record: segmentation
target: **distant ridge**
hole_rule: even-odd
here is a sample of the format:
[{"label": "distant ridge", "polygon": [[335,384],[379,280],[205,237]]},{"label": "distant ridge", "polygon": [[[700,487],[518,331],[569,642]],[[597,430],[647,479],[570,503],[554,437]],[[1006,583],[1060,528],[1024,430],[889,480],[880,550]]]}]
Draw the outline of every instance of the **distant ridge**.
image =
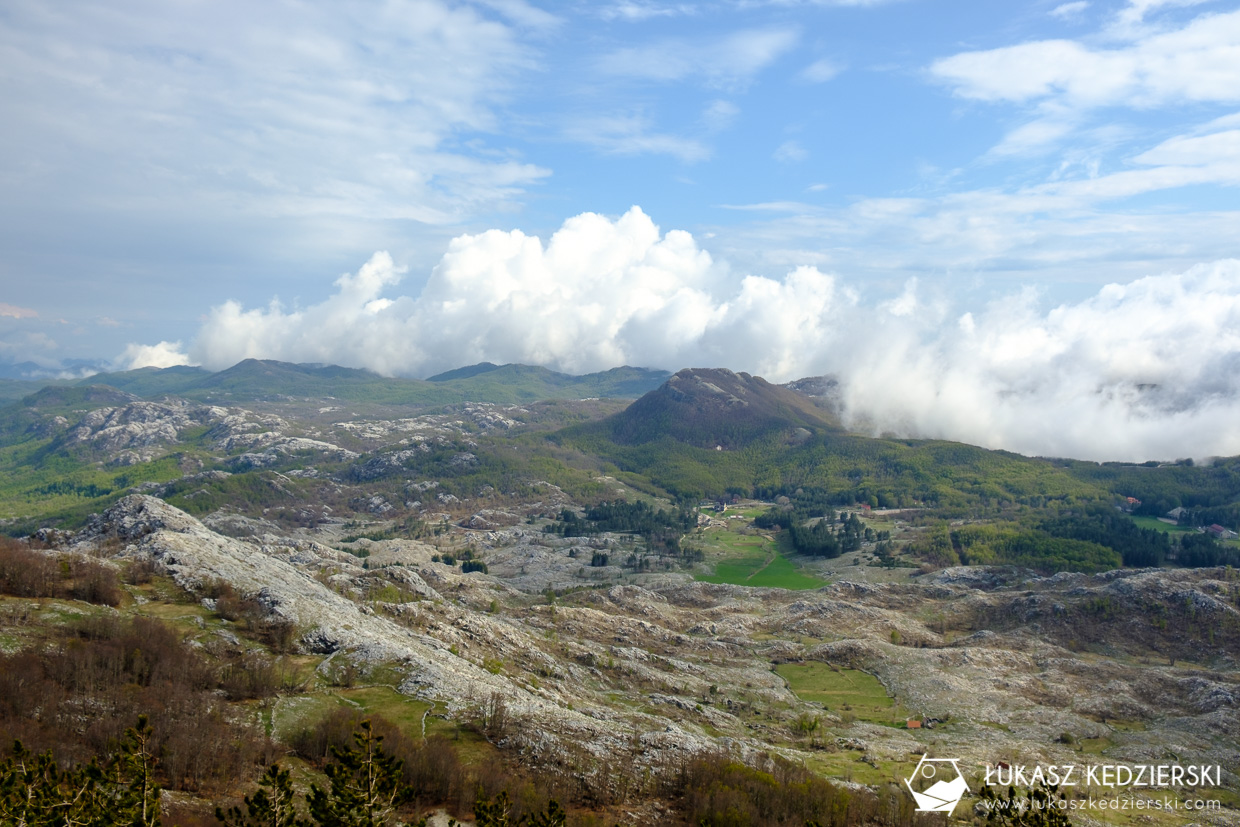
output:
[{"label": "distant ridge", "polygon": [[643,396],[626,409],[604,421],[615,443],[631,445],[653,441],[666,436],[697,447],[731,449],[741,447],[772,433],[785,432],[791,439],[806,438],[814,432],[839,431],[839,424],[830,413],[805,396],[785,387],[774,385],[759,377],[723,369],[686,369],[677,373],[661,386]]},{"label": "distant ridge", "polygon": [[429,377],[426,381],[433,382],[438,382],[449,381],[459,379],[466,379],[498,369],[501,366],[488,362],[483,362],[475,365],[463,367],[443,372],[434,376]]},{"label": "distant ridge", "polygon": [[389,405],[434,406],[467,402],[522,404],[545,400],[592,398],[634,399],[659,386],[671,375],[667,371],[626,366],[597,373],[575,376],[536,366],[484,363],[441,373],[429,380],[385,377],[365,369],[319,364],[296,364],[272,360],[246,359],[224,370],[212,372],[200,367],[147,368],[93,376],[73,382],[7,383],[0,387],[17,399],[35,394],[45,406],[53,396],[39,397],[42,387],[51,395],[54,387],[66,392],[57,398],[74,400],[74,404],[109,404],[97,389],[84,396],[82,389],[107,385],[112,393],[147,399],[172,396],[225,404],[235,401],[332,398],[350,402]]},{"label": "distant ridge", "polygon": [[22,399],[22,405],[28,408],[60,408],[78,405],[83,406],[94,406],[122,405],[138,400],[138,396],[107,385],[97,384],[79,386],[52,386],[46,387]]}]

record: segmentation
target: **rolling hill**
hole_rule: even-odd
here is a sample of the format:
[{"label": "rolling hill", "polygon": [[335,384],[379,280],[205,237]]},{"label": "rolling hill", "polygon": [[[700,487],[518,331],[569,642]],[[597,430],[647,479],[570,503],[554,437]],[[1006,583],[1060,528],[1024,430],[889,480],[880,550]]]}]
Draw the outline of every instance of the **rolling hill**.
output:
[{"label": "rolling hill", "polygon": [[[105,385],[146,399],[170,395],[219,403],[276,399],[282,397],[309,399],[331,398],[354,402],[393,405],[438,405],[471,402],[515,404],[546,400],[594,397],[635,398],[655,388],[670,375],[665,371],[628,366],[580,376],[556,372],[542,367],[512,364],[500,366],[487,363],[452,370],[426,380],[382,376],[367,370],[330,365],[296,364],[271,360],[248,359],[217,373],[198,367],[145,368],[115,373],[97,374],[68,386],[62,382],[55,386],[79,387]],[[39,389],[38,383],[15,383],[11,396],[23,391],[22,396]]]}]

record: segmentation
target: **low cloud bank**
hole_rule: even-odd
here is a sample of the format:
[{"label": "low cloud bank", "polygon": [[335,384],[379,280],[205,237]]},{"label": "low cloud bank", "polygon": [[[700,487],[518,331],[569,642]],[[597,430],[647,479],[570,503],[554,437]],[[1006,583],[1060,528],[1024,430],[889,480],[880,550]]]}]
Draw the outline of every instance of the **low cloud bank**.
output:
[{"label": "low cloud bank", "polygon": [[914,280],[900,295],[869,303],[839,277],[801,266],[780,279],[751,276],[736,280],[684,231],[663,232],[637,207],[615,220],[589,213],[569,219],[546,243],[517,231],[492,231],[455,238],[419,296],[385,296],[404,275],[387,253],[376,253],[359,271],[337,279],[335,295],[310,308],[287,310],[278,304],[249,310],[232,301],[211,310],[187,353],[175,343],[130,347],[122,359],[130,367],[196,362],[217,370],[249,357],[366,367],[386,375],[420,376],[480,361],[536,363],[568,372],[594,371],[624,364],[666,367],[725,366],[778,381],[829,373],[839,378],[846,419],[854,428],[913,436],[940,437],[1031,454],[1134,460],[1240,454],[1240,261],[1228,260],[1103,288],[1090,299],[1044,312],[1034,291],[1024,291],[967,314],[922,296]]}]

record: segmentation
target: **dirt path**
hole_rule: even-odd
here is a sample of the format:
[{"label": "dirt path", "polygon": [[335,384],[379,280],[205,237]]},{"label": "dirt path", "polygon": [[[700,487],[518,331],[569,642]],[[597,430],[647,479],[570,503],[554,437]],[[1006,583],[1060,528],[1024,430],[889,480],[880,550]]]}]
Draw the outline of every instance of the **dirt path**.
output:
[{"label": "dirt path", "polygon": [[745,577],[747,581],[752,579],[766,569],[775,559],[778,553],[776,552],[768,556],[761,567],[753,572],[749,576]]}]

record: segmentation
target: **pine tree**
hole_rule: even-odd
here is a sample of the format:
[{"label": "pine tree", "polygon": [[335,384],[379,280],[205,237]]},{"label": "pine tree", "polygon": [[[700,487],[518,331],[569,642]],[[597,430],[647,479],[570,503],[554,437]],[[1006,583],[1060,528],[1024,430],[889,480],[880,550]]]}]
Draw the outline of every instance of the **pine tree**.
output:
[{"label": "pine tree", "polygon": [[0,765],[0,824],[30,827],[160,827],[160,789],[155,779],[156,758],[151,745],[152,730],[145,716],[140,716],[137,725],[127,730],[119,752],[102,767],[97,760],[77,768],[62,771],[50,752],[35,756],[19,742],[14,743],[13,755]]},{"label": "pine tree", "polygon": [[345,749],[331,747],[335,761],[324,768],[330,783],[330,792],[324,791],[314,784],[307,798],[311,817],[322,827],[378,827],[389,824],[397,806],[412,798],[411,789],[400,780],[403,761],[384,752],[381,746],[383,738],[374,733],[370,720],[364,720],[353,736],[356,746]]},{"label": "pine tree", "polygon": [[253,795],[245,797],[244,802],[249,815],[243,815],[239,807],[232,807],[226,812],[216,807],[216,817],[226,827],[311,827],[311,821],[297,816],[293,803],[293,792],[289,771],[281,769],[279,765],[273,763],[259,782],[260,789]]},{"label": "pine tree", "polygon": [[108,776],[114,787],[116,796],[114,806],[119,818],[115,823],[128,825],[132,827],[160,827],[160,789],[155,778],[155,769],[158,762],[151,745],[153,729],[148,723],[146,715],[138,717],[137,725],[126,730],[121,752],[109,765]]},{"label": "pine tree", "polygon": [[502,791],[490,803],[480,796],[474,806],[475,827],[510,827],[509,815],[511,807],[507,791]]},{"label": "pine tree", "polygon": [[526,814],[514,825],[510,818],[511,803],[506,791],[502,791],[490,802],[480,796],[474,806],[475,827],[565,827],[567,820],[566,814],[558,802],[552,799],[545,810]]}]

